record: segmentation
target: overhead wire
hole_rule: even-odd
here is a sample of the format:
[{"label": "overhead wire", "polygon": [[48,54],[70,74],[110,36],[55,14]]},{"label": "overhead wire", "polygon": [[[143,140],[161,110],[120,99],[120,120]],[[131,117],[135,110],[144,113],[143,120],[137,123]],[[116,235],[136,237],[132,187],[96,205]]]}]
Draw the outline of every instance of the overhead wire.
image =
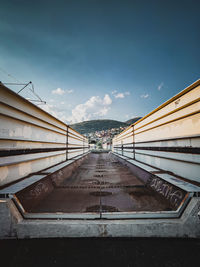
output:
[{"label": "overhead wire", "polygon": [[10,77],[19,83],[21,83],[17,78],[10,74],[1,67],[0,66],[0,70],[9,77]]},{"label": "overhead wire", "polygon": [[[46,104],[46,102],[42,100],[40,96],[35,92],[33,83],[30,81],[27,83],[23,83],[17,79],[17,78],[10,74],[1,67],[0,66],[0,71],[7,75],[10,78],[14,79],[17,83],[6,83],[0,82],[2,83],[6,85],[6,84],[9,85],[25,85],[16,93],[18,94],[22,92],[25,88],[29,89],[33,94],[34,96],[38,98],[38,100],[34,100],[28,99],[30,101],[37,102],[41,102],[42,105],[42,103]],[[28,86],[31,85],[31,87]]]}]

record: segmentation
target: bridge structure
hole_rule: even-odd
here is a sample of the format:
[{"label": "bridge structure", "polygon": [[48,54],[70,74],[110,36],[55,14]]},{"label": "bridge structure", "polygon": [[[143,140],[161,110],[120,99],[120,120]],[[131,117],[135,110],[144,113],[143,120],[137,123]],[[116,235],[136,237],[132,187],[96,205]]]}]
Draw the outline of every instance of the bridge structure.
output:
[{"label": "bridge structure", "polygon": [[200,237],[200,134],[200,79],[175,96],[113,138],[112,151],[90,151],[87,138],[80,134],[64,123],[28,101],[4,86],[0,84],[0,211],[0,238],[89,237]]}]

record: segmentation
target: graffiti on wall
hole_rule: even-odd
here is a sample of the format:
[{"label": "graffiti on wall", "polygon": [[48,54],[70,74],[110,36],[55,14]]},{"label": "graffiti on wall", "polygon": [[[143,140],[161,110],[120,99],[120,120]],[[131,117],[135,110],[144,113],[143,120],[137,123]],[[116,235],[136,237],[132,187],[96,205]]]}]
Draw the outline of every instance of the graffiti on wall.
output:
[{"label": "graffiti on wall", "polygon": [[155,177],[151,177],[151,178],[148,183],[149,186],[154,190],[163,196],[168,200],[169,200],[172,205],[176,208],[178,207],[185,196],[185,195],[184,191],[181,190],[176,188],[176,187],[164,181],[159,178]]}]

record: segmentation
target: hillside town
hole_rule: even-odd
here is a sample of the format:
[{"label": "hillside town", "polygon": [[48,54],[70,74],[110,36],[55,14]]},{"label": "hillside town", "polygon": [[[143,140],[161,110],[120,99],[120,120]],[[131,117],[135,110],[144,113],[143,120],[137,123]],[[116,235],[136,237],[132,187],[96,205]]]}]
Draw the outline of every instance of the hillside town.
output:
[{"label": "hillside town", "polygon": [[105,130],[92,132],[84,134],[89,139],[90,149],[102,149],[111,150],[112,146],[112,141],[113,137],[121,132],[127,128],[128,127],[121,127],[117,128],[113,128]]}]

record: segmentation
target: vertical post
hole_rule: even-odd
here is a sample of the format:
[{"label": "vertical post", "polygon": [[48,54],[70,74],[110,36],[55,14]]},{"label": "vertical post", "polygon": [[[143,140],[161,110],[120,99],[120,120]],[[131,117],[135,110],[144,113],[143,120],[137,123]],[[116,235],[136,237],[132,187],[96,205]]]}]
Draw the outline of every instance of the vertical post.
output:
[{"label": "vertical post", "polygon": [[84,140],[85,140],[83,135],[83,155],[84,153],[85,148],[84,144]]},{"label": "vertical post", "polygon": [[69,131],[68,130],[69,126],[67,126],[66,133],[66,162],[68,159],[68,135]]},{"label": "vertical post", "polygon": [[133,136],[133,159],[135,159],[135,142],[134,129],[134,125],[132,126],[133,128],[132,132]]}]

